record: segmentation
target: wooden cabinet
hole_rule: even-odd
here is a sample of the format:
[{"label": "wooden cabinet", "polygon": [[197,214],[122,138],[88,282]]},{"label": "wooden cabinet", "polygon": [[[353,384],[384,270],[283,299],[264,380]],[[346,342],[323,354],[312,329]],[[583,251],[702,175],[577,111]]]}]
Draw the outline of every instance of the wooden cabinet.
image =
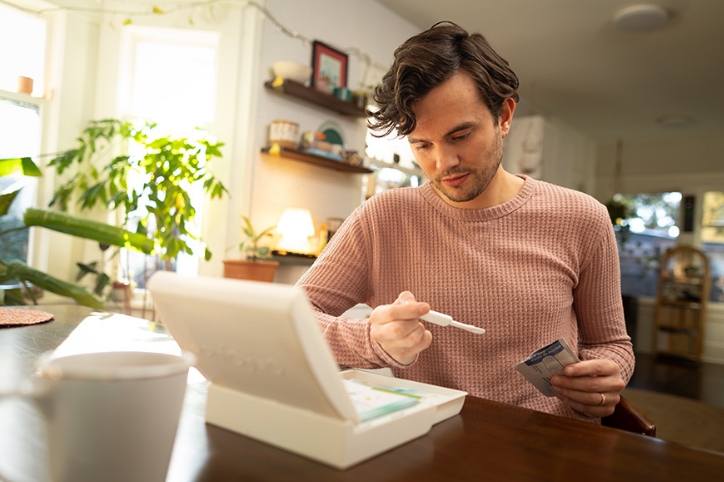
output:
[{"label": "wooden cabinet", "polygon": [[653,351],[655,355],[664,354],[690,359],[698,362],[701,358],[706,317],[706,309],[710,291],[710,264],[707,256],[700,250],[689,247],[678,247],[669,250],[663,255],[660,266],[657,298],[654,313]]}]

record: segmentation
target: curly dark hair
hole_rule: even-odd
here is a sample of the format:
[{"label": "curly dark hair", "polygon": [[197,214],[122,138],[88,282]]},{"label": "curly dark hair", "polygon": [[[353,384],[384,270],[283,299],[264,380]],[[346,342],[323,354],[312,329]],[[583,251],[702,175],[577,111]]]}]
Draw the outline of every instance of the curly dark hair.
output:
[{"label": "curly dark hair", "polygon": [[519,98],[517,91],[519,80],[506,61],[495,52],[485,38],[479,33],[470,34],[460,26],[451,22],[439,22],[427,30],[409,39],[396,49],[392,66],[384,76],[381,84],[375,89],[374,98],[379,107],[378,111],[371,113],[370,128],[378,132],[374,136],[383,137],[396,130],[399,136],[406,136],[416,128],[416,119],[411,106],[436,87],[460,71],[465,71],[476,81],[481,98],[495,118],[499,118],[500,110],[505,99],[512,98],[517,102]]}]

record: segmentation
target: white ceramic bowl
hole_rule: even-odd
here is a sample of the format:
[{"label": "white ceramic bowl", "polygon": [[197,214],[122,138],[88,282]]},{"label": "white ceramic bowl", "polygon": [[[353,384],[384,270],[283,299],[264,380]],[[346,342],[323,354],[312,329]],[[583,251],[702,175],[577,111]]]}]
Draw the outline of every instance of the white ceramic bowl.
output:
[{"label": "white ceramic bowl", "polygon": [[307,65],[285,60],[279,60],[273,64],[272,70],[275,76],[295,81],[301,83],[305,83],[309,81],[312,73],[312,66]]}]

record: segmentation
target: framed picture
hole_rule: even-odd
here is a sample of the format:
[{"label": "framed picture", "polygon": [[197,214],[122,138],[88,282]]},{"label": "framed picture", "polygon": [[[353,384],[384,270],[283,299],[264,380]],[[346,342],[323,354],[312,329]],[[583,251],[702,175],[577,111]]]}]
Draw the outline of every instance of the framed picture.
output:
[{"label": "framed picture", "polygon": [[315,40],[313,43],[312,58],[312,66],[313,70],[311,86],[327,93],[332,93],[335,87],[347,87],[348,55],[321,42]]}]

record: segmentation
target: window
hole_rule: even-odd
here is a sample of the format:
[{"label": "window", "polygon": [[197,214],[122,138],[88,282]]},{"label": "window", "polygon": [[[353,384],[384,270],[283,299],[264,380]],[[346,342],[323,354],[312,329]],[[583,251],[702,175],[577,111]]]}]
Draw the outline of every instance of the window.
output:
[{"label": "window", "polygon": [[620,228],[616,233],[619,244],[619,253],[621,272],[621,289],[623,295],[635,297],[656,297],[659,273],[659,261],[661,257],[667,250],[676,246],[676,240],[665,234],[650,230],[638,233],[634,232],[625,233]]},{"label": "window", "polygon": [[[39,154],[40,146],[41,123],[39,106],[34,104],[6,98],[0,95],[0,158],[23,157],[31,157]],[[0,192],[17,182],[23,183],[23,187],[14,201],[9,212],[5,215],[0,217],[0,231],[23,225],[22,217],[25,210],[35,205],[37,186],[37,178],[14,174],[7,176],[0,177]],[[29,229],[12,232],[0,237],[0,251],[6,261],[18,260],[28,262],[29,240]]]},{"label": "window", "polygon": [[616,194],[613,201],[619,201],[628,207],[628,213],[624,218],[622,225],[627,227],[631,232],[640,233],[651,231],[667,235],[673,238],[677,238],[680,231],[676,223],[682,196],[681,192],[668,192],[652,194],[645,193],[630,195]]},{"label": "window", "polygon": [[[46,35],[47,27],[46,21],[0,3],[0,79],[0,158],[19,157],[36,157],[40,154],[42,129],[41,114],[41,101],[29,96],[14,93],[18,87],[18,77],[28,77],[34,80],[33,92],[43,92]],[[20,182],[23,186],[7,215],[0,216],[0,231],[22,226],[22,217],[25,210],[35,205],[38,183],[37,178],[14,174],[0,178],[0,191]],[[6,261],[19,260],[27,263],[30,250],[29,241],[29,228],[8,233],[0,238],[0,251]]]},{"label": "window", "polygon": [[[217,56],[219,33],[133,26],[124,28],[125,51],[122,56],[125,64],[121,70],[129,75],[121,80],[122,89],[119,98],[119,111],[122,116],[155,122],[162,129],[173,135],[187,135],[196,128],[210,130],[215,120]],[[144,288],[146,278],[159,267],[159,261],[138,253],[122,250],[120,263],[121,279],[131,280],[137,288]],[[182,254],[176,260],[171,269],[194,276],[198,270],[198,257]],[[196,210],[196,220],[200,229],[201,224],[203,197],[201,186],[191,186],[191,200]]]},{"label": "window", "polygon": [[627,208],[620,226],[616,226],[616,233],[619,246],[619,254],[621,269],[621,287],[623,295],[637,297],[655,297],[657,293],[659,262],[662,255],[670,248],[674,247],[680,231],[676,223],[682,196],[680,192],[668,192],[664,193],[641,193],[630,195],[616,194],[613,199]]},{"label": "window", "polygon": [[703,196],[701,241],[705,243],[715,243],[724,244],[724,192],[705,192]]},{"label": "window", "polygon": [[0,89],[12,92],[16,92],[19,76],[32,78],[34,82],[33,92],[43,92],[46,35],[47,27],[45,20],[25,13],[0,3],[0,67]]},{"label": "window", "polygon": [[704,193],[702,205],[701,249],[708,255],[710,261],[711,281],[711,292],[710,301],[719,302],[724,302],[724,192],[712,191]]},{"label": "window", "polygon": [[[199,127],[209,127],[214,120],[216,74],[215,63],[216,54],[215,50],[217,35],[200,32],[183,31],[183,43],[176,43],[182,40],[176,37],[177,32],[158,29],[132,29],[131,35],[135,36],[133,44],[133,76],[129,94],[130,98],[130,107],[124,114],[156,122],[161,126],[180,133]],[[200,44],[193,44],[194,39]]]}]

